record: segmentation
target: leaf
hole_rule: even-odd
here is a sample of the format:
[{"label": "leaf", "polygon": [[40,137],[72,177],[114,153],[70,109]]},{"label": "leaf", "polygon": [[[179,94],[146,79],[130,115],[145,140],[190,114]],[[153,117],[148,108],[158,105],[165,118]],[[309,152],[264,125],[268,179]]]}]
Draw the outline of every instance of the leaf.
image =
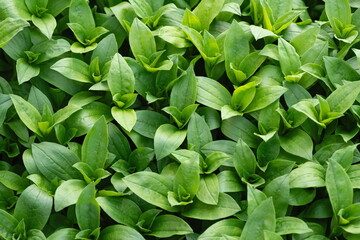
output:
[{"label": "leaf", "polygon": [[102,232],[101,230],[100,240],[111,240],[115,238],[119,240],[145,240],[145,238],[143,238],[141,234],[132,228],[126,226],[120,225],[113,225],[108,227],[106,227]]},{"label": "leaf", "polygon": [[16,62],[16,68],[18,79],[19,84],[26,82],[39,75],[40,71],[40,67],[38,66],[29,64],[24,58],[19,58]]},{"label": "leaf", "polygon": [[252,25],[250,27],[251,32],[254,37],[256,41],[263,38],[271,36],[277,37],[275,36],[278,36],[271,31],[258,26]]},{"label": "leaf", "polygon": [[202,0],[193,11],[194,15],[196,15],[200,21],[202,30],[208,30],[210,25],[214,18],[218,15],[222,8],[225,1],[223,0]]},{"label": "leaf", "polygon": [[197,79],[195,76],[194,70],[192,66],[190,66],[182,76],[177,80],[172,89],[170,96],[170,106],[174,106],[176,107],[181,111],[186,107],[190,105],[195,103],[197,91]]},{"label": "leaf", "polygon": [[153,10],[150,4],[145,0],[129,0],[129,1],[133,7],[136,14],[137,15],[141,18],[144,18],[149,17],[153,15]]},{"label": "leaf", "polygon": [[0,210],[0,216],[2,220],[0,223],[0,236],[4,237],[5,238],[10,239],[12,238],[12,234],[16,228],[19,222],[18,221],[16,218],[7,212],[1,209]]},{"label": "leaf", "polygon": [[89,229],[94,230],[100,226],[100,207],[98,203],[96,202],[95,197],[96,191],[94,182],[92,182],[86,186],[81,193],[76,203],[75,209],[77,222],[81,230],[84,230]]},{"label": "leaf", "polygon": [[240,138],[237,143],[235,151],[232,158],[236,170],[238,174],[241,178],[246,178],[255,173],[256,165],[256,159],[254,154],[248,145]]},{"label": "leaf", "polygon": [[248,41],[245,33],[241,27],[238,23],[234,21],[231,25],[226,35],[224,44],[227,46],[224,50],[225,62],[226,72],[228,76],[232,83],[238,84],[235,74],[231,68],[231,64],[235,64],[239,63],[248,55],[250,50]]},{"label": "leaf", "polygon": [[171,212],[175,212],[178,210],[175,208],[170,206],[167,196],[168,192],[172,190],[172,182],[167,178],[161,175],[151,172],[139,172],[127,176],[122,179],[128,187],[138,196],[144,200],[154,205],[164,209]]},{"label": "leaf", "polygon": [[69,149],[61,145],[55,143],[47,142],[42,142],[37,144],[32,144],[32,155],[37,167],[44,176],[51,182],[56,178],[64,180],[74,179],[79,178],[79,174],[76,169],[71,166],[79,161],[78,157]]},{"label": "leaf", "polygon": [[359,80],[360,76],[360,74],[355,71],[348,63],[343,60],[339,58],[327,56],[325,57],[324,58],[324,65],[331,83],[334,85],[338,84],[341,85],[343,80],[351,81],[355,81]]},{"label": "leaf", "polygon": [[256,92],[253,101],[245,108],[244,112],[251,112],[259,110],[264,108],[268,106],[280,98],[287,90],[286,88],[279,86],[267,86],[265,87],[261,87],[256,89]]},{"label": "leaf", "polygon": [[204,105],[212,108],[217,110],[221,110],[221,108],[225,105],[229,104],[231,100],[231,95],[225,87],[219,83],[209,78],[201,77],[197,77],[197,97],[196,101]]},{"label": "leaf", "polygon": [[23,219],[28,229],[37,229],[41,230],[45,225],[49,219],[53,204],[52,199],[48,194],[39,188],[35,185],[29,185],[20,196],[15,207],[14,213],[14,217],[20,221]]},{"label": "leaf", "polygon": [[219,240],[223,239],[223,235],[226,235],[234,237],[240,237],[240,236],[242,229],[243,222],[237,219],[233,218],[231,218],[227,219],[221,220],[213,224],[209,227],[199,236],[198,240],[204,240],[208,239]]},{"label": "leaf", "polygon": [[15,173],[14,173],[10,171],[0,170],[0,183],[4,185],[6,187],[12,190],[20,192],[24,190],[28,185],[27,181]]},{"label": "leaf", "polygon": [[58,230],[51,234],[47,239],[48,240],[55,240],[59,239],[68,240],[73,240],[79,231],[79,230],[72,228],[65,228]]},{"label": "leaf", "polygon": [[335,19],[339,20],[340,22],[344,24],[344,26],[347,25],[351,24],[351,11],[350,7],[349,2],[348,0],[343,0],[335,1],[325,0],[325,11],[328,18],[332,27],[335,28],[336,24],[335,23]]},{"label": "leaf", "polygon": [[46,13],[39,17],[32,15],[32,21],[37,28],[49,39],[51,39],[54,31],[57,25],[56,20],[53,15],[49,14],[50,13]]},{"label": "leaf", "polygon": [[106,119],[102,116],[93,126],[88,133],[85,138],[82,147],[81,157],[83,162],[87,163],[94,170],[98,168],[104,168],[108,153],[108,129],[106,123]]},{"label": "leaf", "polygon": [[257,127],[253,125],[253,123],[248,120],[244,117],[240,116],[236,116],[229,119],[227,119],[223,121],[222,122],[221,130],[224,135],[231,139],[235,141],[237,141],[241,138],[249,147],[256,148],[260,142],[259,138],[253,134],[258,132],[258,131]]},{"label": "leaf", "polygon": [[275,232],[279,234],[279,235],[296,234],[303,234],[308,233],[313,231],[304,221],[299,218],[291,217],[285,216],[287,217],[280,217],[276,219],[276,228]]},{"label": "leaf", "polygon": [[56,71],[68,78],[76,81],[86,83],[90,83],[92,82],[91,77],[89,65],[88,65],[84,62],[78,59],[74,58],[62,58],[62,59],[58,61],[54,64],[51,67],[51,69]]},{"label": "leaf", "polygon": [[293,75],[299,71],[301,65],[300,58],[295,49],[292,45],[285,40],[281,38],[279,38],[278,43],[279,56],[279,60],[282,72],[283,72],[284,76],[291,75]]},{"label": "leaf", "polygon": [[325,181],[326,185],[326,189],[329,195],[329,197],[334,213],[337,214],[341,208],[345,208],[352,204],[353,198],[353,191],[351,182],[349,177],[341,165],[335,161],[330,161],[327,168]]},{"label": "leaf", "polygon": [[157,112],[148,110],[138,110],[140,111],[136,111],[137,119],[135,126],[134,124],[133,130],[146,137],[151,138],[153,139],[155,135],[157,128],[164,124],[168,123],[170,121],[165,116]]},{"label": "leaf", "polygon": [[186,130],[180,130],[173,126],[174,125],[166,124],[162,124],[156,131],[154,138],[154,147],[155,153],[157,160],[160,160],[168,155],[175,150],[182,144],[186,137]]},{"label": "leaf", "polygon": [[111,113],[114,118],[120,125],[122,127],[127,131],[131,131],[135,125],[137,120],[136,111],[135,113],[134,109],[121,109],[115,106],[111,108]]},{"label": "leaf", "polygon": [[0,22],[0,48],[1,48],[7,44],[17,33],[23,30],[23,28],[29,26],[29,22],[28,24],[24,19],[18,18],[10,18],[10,17]]},{"label": "leaf", "polygon": [[219,199],[217,205],[210,205],[203,203],[195,198],[193,203],[181,214],[186,217],[204,220],[215,220],[228,217],[240,211],[240,208],[234,199],[230,196],[224,193],[219,193]]},{"label": "leaf", "polygon": [[212,141],[212,136],[209,127],[206,122],[205,119],[196,113],[194,113],[191,117],[188,126],[187,137],[188,145],[190,145],[194,146],[194,150],[198,152],[200,151],[201,147],[202,147],[206,144]]},{"label": "leaf", "polygon": [[200,182],[198,192],[197,190],[196,196],[200,201],[207,204],[214,205],[218,204],[219,196],[219,184],[218,177],[214,174],[208,174],[210,175],[205,175],[200,178]]},{"label": "leaf", "polygon": [[55,211],[60,211],[66,207],[70,206],[76,203],[81,193],[86,186],[86,184],[84,181],[75,179],[71,179],[64,182],[56,189],[54,199],[54,203]]},{"label": "leaf", "polygon": [[[150,60],[152,54],[156,52],[156,45],[154,37],[152,33],[148,27],[138,19],[136,18],[133,22],[130,29],[129,36],[129,41],[132,52],[137,60],[141,62],[140,57],[143,56]],[[138,37],[141,36],[143,37]]]},{"label": "leaf", "polygon": [[135,80],[134,75],[131,69],[123,57],[118,53],[116,53],[112,59],[111,62],[109,74],[107,80],[109,87],[110,90],[112,95],[118,94],[123,95],[128,93],[132,93],[134,92],[135,84]]},{"label": "leaf", "polygon": [[343,113],[349,109],[351,107],[358,96],[360,92],[360,82],[358,81],[354,81],[356,82],[347,83],[342,86],[339,87],[328,96],[326,100],[328,103],[331,111],[334,112],[339,113]]},{"label": "leaf", "polygon": [[311,162],[307,162],[290,172],[290,187],[293,188],[301,188],[324,187],[325,185],[325,169],[319,164]]},{"label": "leaf", "polygon": [[69,9],[69,19],[71,23],[76,23],[82,25],[84,29],[86,29],[89,31],[95,28],[95,22],[89,5],[87,1],[85,0],[72,0]]},{"label": "leaf", "polygon": [[106,212],[112,219],[119,223],[124,224],[131,227],[135,227],[141,214],[141,210],[137,204],[130,200],[123,197],[97,197],[96,200],[99,204],[102,210]]},{"label": "leaf", "polygon": [[289,179],[289,175],[286,174],[281,176],[274,179],[266,185],[263,191],[268,197],[272,197],[273,201],[273,204],[275,208],[277,218],[278,217],[285,216],[286,212],[288,208],[288,201],[290,193]]},{"label": "leaf", "polygon": [[[313,147],[312,141],[309,135],[305,132],[297,128],[280,137],[280,146],[287,152],[300,157],[310,160],[312,159],[312,155]],[[298,147],[301,146],[301,148]]]},{"label": "leaf", "polygon": [[270,197],[259,204],[249,216],[241,234],[240,240],[255,239],[265,239],[263,235],[263,231],[266,230],[271,231],[275,231],[276,222],[275,217],[275,211],[273,203]]},{"label": "leaf", "polygon": [[41,120],[41,116],[37,109],[29,103],[19,96],[15,95],[10,95],[12,101],[19,116],[19,117],[24,124],[32,131],[41,136],[42,135],[39,129],[38,124]]},{"label": "leaf", "polygon": [[150,229],[151,232],[147,235],[153,236],[161,238],[167,238],[176,235],[185,235],[193,232],[191,227],[182,219],[176,216],[172,215],[162,215],[157,217],[156,217]]}]

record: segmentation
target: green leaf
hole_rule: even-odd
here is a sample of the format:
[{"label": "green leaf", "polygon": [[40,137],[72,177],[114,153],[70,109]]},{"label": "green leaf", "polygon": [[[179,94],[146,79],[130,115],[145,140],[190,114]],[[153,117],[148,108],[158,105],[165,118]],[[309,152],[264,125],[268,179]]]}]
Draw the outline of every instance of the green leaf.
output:
[{"label": "green leaf", "polygon": [[131,227],[135,227],[141,214],[141,210],[137,204],[130,200],[123,197],[97,197],[96,200],[99,204],[102,210],[106,212],[112,219],[119,223],[124,224]]},{"label": "green leaf", "polygon": [[54,199],[54,203],[55,211],[60,211],[66,207],[76,204],[77,201],[81,193],[86,186],[86,184],[84,181],[75,179],[71,179],[64,182],[56,189]]},{"label": "green leaf", "polygon": [[135,110],[133,109],[121,109],[115,106],[111,108],[111,113],[114,118],[120,125],[122,127],[127,131],[131,131],[135,125],[137,120],[137,116]]},{"label": "green leaf", "polygon": [[341,208],[345,208],[352,204],[353,198],[353,191],[351,182],[349,177],[341,165],[335,161],[330,161],[327,168],[325,181],[326,185],[326,189],[329,195],[329,197],[334,213],[337,214]]},{"label": "green leaf", "polygon": [[49,39],[51,39],[54,31],[57,25],[56,20],[53,15],[49,14],[50,13],[46,13],[39,17],[32,15],[32,21],[35,26]]},{"label": "green leaf", "polygon": [[223,121],[222,122],[221,130],[224,135],[233,140],[237,142],[240,138],[250,147],[255,148],[260,144],[260,140],[256,135],[255,137],[254,133],[258,133],[258,130],[256,126],[246,118],[241,116],[237,116],[229,119],[227,119]]},{"label": "green leaf", "polygon": [[10,171],[0,170],[0,183],[4,185],[6,187],[12,190],[22,192],[28,185],[27,181],[15,173],[14,173]]},{"label": "green leaf", "polygon": [[187,135],[187,139],[188,145],[190,145],[194,146],[194,150],[198,152],[199,152],[202,147],[206,144],[212,141],[212,136],[209,127],[206,122],[205,119],[196,113],[191,116],[188,127]]},{"label": "green leaf", "polygon": [[268,106],[280,98],[287,90],[286,88],[279,86],[264,86],[266,87],[261,87],[256,89],[256,92],[253,101],[245,108],[244,112],[251,112],[259,110],[264,108]]},{"label": "green leaf", "polygon": [[325,170],[320,164],[311,162],[307,162],[290,172],[290,187],[293,188],[311,188],[324,187],[325,185]]},{"label": "green leaf", "polygon": [[91,77],[89,65],[82,61],[78,59],[74,58],[62,58],[62,59],[58,61],[54,64],[51,67],[51,69],[56,71],[68,78],[79,82],[87,83],[91,83],[92,81],[92,77]]},{"label": "green leaf", "polygon": [[213,224],[209,227],[199,236],[198,240],[204,240],[208,239],[219,240],[223,239],[224,234],[225,235],[239,238],[241,233],[242,229],[243,222],[237,219],[233,218],[228,218],[230,219],[221,220]]},{"label": "green leaf", "polygon": [[60,239],[67,240],[71,240],[75,239],[75,237],[79,231],[79,230],[71,228],[65,228],[58,230],[51,234],[47,239],[48,240],[56,240]]},{"label": "green leaf", "polygon": [[244,58],[248,55],[250,50],[248,41],[246,35],[244,31],[238,23],[234,21],[227,32],[224,44],[225,44],[224,52],[226,72],[228,76],[232,83],[238,85],[235,74],[231,68],[231,64],[241,63]]},{"label": "green leaf", "polygon": [[32,185],[27,188],[24,191],[20,196],[15,207],[14,213],[14,217],[20,221],[23,219],[28,229],[37,229],[41,230],[46,224],[50,216],[51,211],[53,203],[52,201],[52,197],[42,190],[35,185]]},{"label": "green leaf", "polygon": [[32,131],[41,136],[42,135],[39,129],[38,124],[41,120],[41,116],[37,109],[25,100],[19,96],[15,95],[10,95],[12,101],[19,116],[19,117],[24,124]]},{"label": "green leaf", "polygon": [[204,220],[215,220],[231,216],[241,210],[240,208],[234,199],[230,196],[224,193],[219,193],[219,199],[217,205],[209,205],[202,202],[195,198],[193,203],[186,208],[186,210],[181,214],[186,217]]},{"label": "green leaf", "polygon": [[282,72],[283,72],[284,76],[292,75],[296,74],[299,70],[301,65],[300,58],[295,49],[292,45],[285,40],[281,38],[279,38],[278,43],[279,56],[279,60]]},{"label": "green leaf", "polygon": [[32,144],[32,155],[37,167],[44,176],[51,182],[56,178],[64,180],[74,179],[79,178],[79,174],[76,169],[71,166],[79,161],[78,157],[69,149],[61,145],[55,143],[47,142],[40,142],[42,143]]},{"label": "green leaf", "polygon": [[168,123],[170,121],[165,116],[157,112],[148,110],[138,110],[140,111],[136,111],[137,119],[135,126],[134,124],[133,130],[146,137],[151,138],[153,139],[155,135],[157,128],[164,124]]},{"label": "green leaf", "polygon": [[18,18],[10,18],[10,17],[0,22],[0,48],[1,48],[7,44],[17,33],[23,30],[23,28],[29,26],[29,22],[28,24],[24,19]]},{"label": "green leaf", "polygon": [[[312,159],[312,155],[313,147],[312,141],[309,135],[305,132],[297,128],[297,129],[292,130],[282,136],[280,136],[280,146],[287,152],[300,157],[310,160]],[[303,146],[300,149],[299,146]]]},{"label": "green leaf", "polygon": [[276,228],[275,232],[279,234],[279,235],[296,234],[303,234],[308,233],[313,231],[304,221],[299,218],[291,217],[288,216],[284,217],[280,217],[276,219]]},{"label": "green leaf", "polygon": [[129,1],[133,7],[134,10],[136,14],[137,15],[141,18],[144,18],[149,17],[153,15],[153,10],[151,6],[148,2],[149,1],[143,0],[129,0]]},{"label": "green leaf", "polygon": [[249,216],[241,234],[240,240],[255,239],[260,239],[258,240],[264,239],[263,231],[267,230],[270,231],[275,231],[276,224],[275,213],[275,209],[271,198],[268,198],[260,203]]},{"label": "green leaf", "polygon": [[0,223],[0,236],[4,237],[6,239],[11,239],[14,231],[19,222],[18,221],[16,218],[7,212],[1,209],[0,210],[0,216],[2,221]]},{"label": "green leaf", "polygon": [[225,87],[216,81],[213,80],[209,78],[203,77],[197,77],[197,97],[196,101],[204,105],[212,108],[217,110],[221,110],[221,108],[225,105],[229,104],[231,100],[231,95]]},{"label": "green leaf", "polygon": [[177,80],[172,89],[170,96],[170,105],[176,107],[181,111],[186,107],[190,105],[195,103],[197,91],[197,79],[195,76],[194,70],[192,66],[190,66],[182,76]]},{"label": "green leaf", "polygon": [[84,188],[79,197],[76,203],[75,209],[77,222],[81,230],[84,230],[89,229],[94,230],[100,226],[100,207],[98,203],[97,203],[95,199],[96,191],[94,182],[91,182],[89,185]]},{"label": "green leaf", "polygon": [[218,177],[214,174],[208,174],[210,175],[205,175],[200,178],[200,182],[198,192],[196,193],[196,197],[202,202],[211,205],[216,205],[218,204],[219,196],[219,190],[220,192]]},{"label": "green leaf", "polygon": [[123,57],[118,53],[116,53],[112,59],[111,62],[109,74],[107,80],[109,87],[110,90],[113,96],[116,94],[124,95],[125,94],[134,92],[135,82],[134,74],[133,73],[131,69]]},{"label": "green leaf", "polygon": [[324,57],[324,65],[331,83],[334,85],[339,84],[337,85],[342,85],[342,81],[344,80],[351,81],[355,81],[359,80],[360,76],[360,74],[346,62],[343,60],[339,58],[329,56],[325,56],[327,57]]},{"label": "green leaf", "polygon": [[236,149],[232,158],[236,170],[238,174],[241,178],[246,178],[255,173],[256,165],[256,159],[254,154],[248,145],[240,138],[237,143],[236,145]]},{"label": "green leaf", "polygon": [[[129,41],[132,52],[136,59],[141,62],[140,58],[142,56],[150,60],[152,55],[156,52],[156,45],[154,37],[152,33],[148,27],[142,22],[138,19],[136,18],[133,22],[130,29],[129,36]],[[141,36],[143,37],[138,37]]]},{"label": "green leaf", "polygon": [[266,185],[263,191],[268,197],[272,197],[273,201],[273,204],[275,208],[277,218],[278,217],[285,216],[286,212],[288,208],[288,201],[290,193],[289,179],[289,175],[285,175],[281,176],[274,179]]},{"label": "green leaf", "polygon": [[170,153],[174,151],[182,144],[186,137],[186,130],[180,130],[173,126],[174,125],[166,124],[162,124],[156,131],[154,138],[154,147],[155,153],[157,160],[160,160],[165,157],[169,155]]},{"label": "green leaf", "polygon": [[152,231],[146,235],[154,236],[160,238],[167,238],[176,235],[185,235],[193,232],[191,227],[182,219],[176,216],[172,215],[162,215],[157,217],[156,217],[150,229]]},{"label": "green leaf", "polygon": [[77,23],[83,26],[84,29],[88,29],[86,30],[89,31],[95,28],[95,23],[94,18],[92,14],[92,12],[88,3],[86,0],[72,0],[71,3],[69,10],[69,19],[71,23]]},{"label": "green leaf", "polygon": [[151,172],[139,172],[127,176],[122,179],[132,192],[133,192],[138,196],[144,200],[154,205],[164,209],[171,212],[176,212],[178,208],[171,207],[169,203],[167,198],[168,192],[172,190],[172,182],[167,178],[161,175]]},{"label": "green leaf", "polygon": [[29,64],[24,58],[19,58],[16,62],[16,66],[17,76],[19,84],[26,82],[39,75],[40,71],[40,67],[38,66]]},{"label": "green leaf", "polygon": [[82,156],[82,161],[90,165],[94,170],[98,168],[104,168],[108,153],[108,130],[105,117],[101,117],[93,126],[88,133],[85,138],[82,147],[81,158]]},{"label": "green leaf", "polygon": [[335,28],[336,24],[335,19],[341,22],[342,24],[347,25],[351,24],[351,9],[348,0],[343,0],[335,1],[325,0],[325,11],[328,18],[332,27]]},{"label": "green leaf", "polygon": [[339,113],[343,113],[349,109],[351,107],[358,96],[360,92],[360,82],[358,81],[354,81],[356,82],[347,83],[342,86],[339,87],[328,96],[326,100],[328,103],[331,111],[334,112]]},{"label": "green leaf", "polygon": [[202,30],[208,30],[211,23],[214,19],[220,12],[222,8],[225,1],[223,0],[202,0],[193,11],[194,15],[196,15],[200,21]]},{"label": "green leaf", "polygon": [[126,226],[120,225],[113,225],[104,229],[101,233],[99,240],[111,240],[115,239],[122,240],[145,240],[145,238],[138,232],[132,228]]}]

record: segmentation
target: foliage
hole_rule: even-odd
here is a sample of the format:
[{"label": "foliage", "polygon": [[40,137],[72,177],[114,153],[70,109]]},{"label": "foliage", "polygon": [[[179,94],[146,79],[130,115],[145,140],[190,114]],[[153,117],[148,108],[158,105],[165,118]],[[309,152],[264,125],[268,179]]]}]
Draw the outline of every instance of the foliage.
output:
[{"label": "foliage", "polygon": [[360,153],[358,148],[360,124],[360,3],[355,0],[332,0],[318,1],[296,0],[62,0],[0,0],[0,240],[48,239],[139,240],[143,239],[200,240],[262,240],[291,239],[295,240],[360,239]]}]

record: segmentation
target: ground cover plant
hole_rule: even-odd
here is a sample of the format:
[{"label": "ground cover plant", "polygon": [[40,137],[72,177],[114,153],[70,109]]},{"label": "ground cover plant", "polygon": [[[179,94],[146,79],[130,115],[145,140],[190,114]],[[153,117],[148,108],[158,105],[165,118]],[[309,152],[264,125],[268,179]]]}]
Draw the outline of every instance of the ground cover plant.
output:
[{"label": "ground cover plant", "polygon": [[354,0],[98,0],[0,0],[0,239],[13,240],[63,240],[84,239],[117,240],[166,239],[181,240],[291,240],[360,239],[360,153],[358,149],[360,122],[360,1]]}]

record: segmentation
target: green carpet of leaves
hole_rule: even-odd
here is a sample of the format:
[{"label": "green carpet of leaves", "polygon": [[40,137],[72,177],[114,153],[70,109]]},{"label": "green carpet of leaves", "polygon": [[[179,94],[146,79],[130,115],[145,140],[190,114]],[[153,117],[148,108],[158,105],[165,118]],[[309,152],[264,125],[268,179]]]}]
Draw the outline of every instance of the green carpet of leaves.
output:
[{"label": "green carpet of leaves", "polygon": [[181,240],[293,240],[360,239],[360,153],[358,148],[360,123],[360,1],[353,0],[90,0],[0,0],[0,240],[87,240],[153,240],[158,239]]}]

